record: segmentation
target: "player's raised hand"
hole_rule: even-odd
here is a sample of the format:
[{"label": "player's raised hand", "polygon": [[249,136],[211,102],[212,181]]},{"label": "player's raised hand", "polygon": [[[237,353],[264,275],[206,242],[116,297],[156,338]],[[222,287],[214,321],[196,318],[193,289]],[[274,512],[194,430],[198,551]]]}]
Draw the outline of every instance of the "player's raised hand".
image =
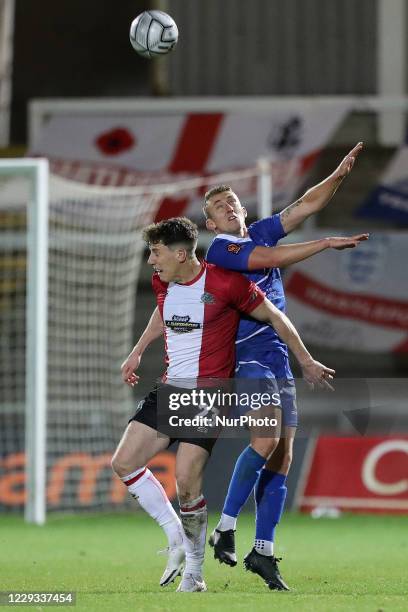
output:
[{"label": "player's raised hand", "polygon": [[314,389],[315,384],[321,388],[329,390],[334,391],[334,389],[331,385],[329,381],[332,380],[335,374],[335,370],[329,368],[325,366],[319,362],[313,359],[312,359],[306,363],[301,365],[303,376],[310,388]]},{"label": "player's raised hand", "polygon": [[135,374],[135,370],[139,367],[141,360],[141,354],[132,351],[124,362],[122,363],[121,368],[122,380],[127,384],[133,388],[138,382],[140,377]]},{"label": "player's raised hand", "polygon": [[355,248],[361,243],[369,239],[369,233],[364,233],[348,237],[332,237],[328,238],[330,248],[333,248],[337,250],[342,250],[348,248]]},{"label": "player's raised hand", "polygon": [[351,171],[357,157],[361,151],[363,147],[363,142],[359,142],[353,148],[345,157],[334,172],[334,175],[338,178],[342,179],[346,177]]}]

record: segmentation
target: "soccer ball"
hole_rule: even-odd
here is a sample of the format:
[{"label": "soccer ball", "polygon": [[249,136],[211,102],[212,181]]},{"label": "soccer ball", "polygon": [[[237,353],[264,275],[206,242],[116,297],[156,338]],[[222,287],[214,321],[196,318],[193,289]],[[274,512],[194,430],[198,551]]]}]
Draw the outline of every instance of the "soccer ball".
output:
[{"label": "soccer ball", "polygon": [[174,20],[167,13],[157,10],[150,10],[142,13],[135,18],[132,23],[130,29],[130,41],[134,49],[142,56],[148,58],[156,57],[166,54],[171,51],[176,44],[178,39],[178,29]]}]

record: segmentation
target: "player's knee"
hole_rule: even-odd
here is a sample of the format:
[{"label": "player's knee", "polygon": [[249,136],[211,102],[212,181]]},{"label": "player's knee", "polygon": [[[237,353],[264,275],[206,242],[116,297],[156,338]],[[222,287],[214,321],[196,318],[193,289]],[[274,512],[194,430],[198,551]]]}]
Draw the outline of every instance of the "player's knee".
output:
[{"label": "player's knee", "polygon": [[251,442],[252,448],[259,454],[267,459],[275,450],[278,444],[279,440],[274,438],[257,438]]},{"label": "player's knee", "polygon": [[127,475],[136,470],[140,467],[143,467],[143,465],[139,465],[133,461],[132,464],[123,456],[119,453],[115,453],[111,460],[111,466],[114,473],[121,477],[127,476]]},{"label": "player's knee", "polygon": [[292,459],[292,448],[284,448],[282,442],[273,454],[269,458],[265,466],[268,470],[284,474],[288,474],[291,465]]},{"label": "player's knee", "polygon": [[111,459],[111,467],[113,471],[115,474],[119,475],[120,468],[120,464],[116,456],[117,455],[113,455]]},{"label": "player's knee", "polygon": [[119,456],[115,453],[112,458],[111,461],[111,465],[113,472],[119,476],[122,476],[126,474],[123,474],[123,464],[121,461]]}]

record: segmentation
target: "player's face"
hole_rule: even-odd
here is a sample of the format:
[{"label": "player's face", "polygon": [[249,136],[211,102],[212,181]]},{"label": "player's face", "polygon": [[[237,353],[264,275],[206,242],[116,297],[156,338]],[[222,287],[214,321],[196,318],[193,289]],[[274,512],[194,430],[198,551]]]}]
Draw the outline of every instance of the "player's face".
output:
[{"label": "player's face", "polygon": [[207,209],[208,218],[206,222],[207,229],[220,233],[227,233],[235,235],[241,235],[245,226],[245,219],[247,215],[247,211],[241,204],[236,194],[231,191],[225,191],[211,197],[208,204]]},{"label": "player's face", "polygon": [[148,262],[158,274],[160,279],[164,282],[170,282],[175,280],[178,278],[180,267],[180,253],[178,249],[173,250],[161,243],[150,244],[150,255],[148,259]]}]

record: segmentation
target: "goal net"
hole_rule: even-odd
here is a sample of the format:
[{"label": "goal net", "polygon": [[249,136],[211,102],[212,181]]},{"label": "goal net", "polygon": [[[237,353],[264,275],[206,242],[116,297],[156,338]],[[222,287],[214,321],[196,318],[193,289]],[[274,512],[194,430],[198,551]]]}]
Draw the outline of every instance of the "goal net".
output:
[{"label": "goal net", "polygon": [[[257,179],[257,169],[251,169],[238,175],[226,175],[154,187],[115,188],[93,187],[51,175],[47,184],[49,191],[48,216],[38,217],[38,202],[33,195],[38,177],[19,167],[20,162],[9,160],[9,165],[0,164],[0,511],[22,511],[26,503],[40,503],[38,513],[26,512],[30,520],[41,523],[41,486],[33,485],[32,479],[42,478],[31,471],[34,463],[47,474],[43,495],[47,510],[108,509],[122,507],[128,500],[125,489],[119,480],[113,476],[110,465],[112,453],[134,409],[135,398],[131,389],[121,382],[120,365],[134,344],[134,322],[137,315],[137,287],[144,246],[141,236],[141,229],[152,221],[165,195],[205,189],[209,181],[225,182],[231,179],[243,190],[245,181]],[[43,356],[37,349],[46,337]],[[41,264],[44,268],[45,284],[41,285]],[[42,341],[40,335],[41,319],[44,323]],[[41,378],[44,384],[42,397],[40,386]],[[42,302],[38,293],[43,286]],[[45,459],[45,465],[41,465],[41,454]]]}]

